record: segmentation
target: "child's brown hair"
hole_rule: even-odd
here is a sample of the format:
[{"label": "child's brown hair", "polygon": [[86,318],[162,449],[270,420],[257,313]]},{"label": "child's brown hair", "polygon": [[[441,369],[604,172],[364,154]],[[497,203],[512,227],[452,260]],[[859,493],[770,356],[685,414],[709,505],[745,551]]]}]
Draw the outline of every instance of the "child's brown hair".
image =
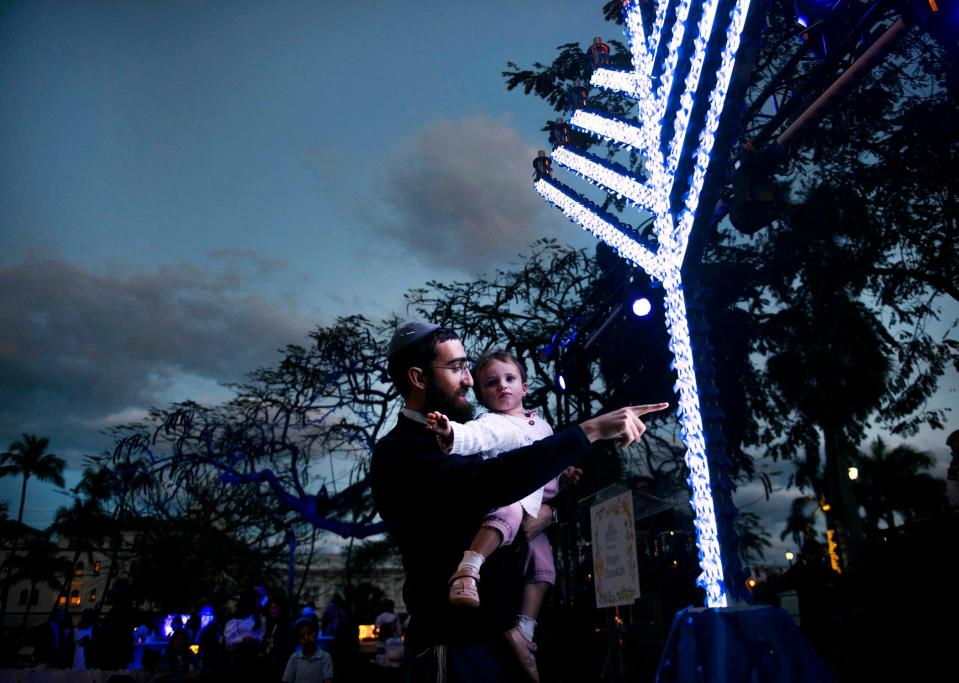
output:
[{"label": "child's brown hair", "polygon": [[484,352],[476,361],[473,373],[477,381],[474,385],[474,392],[478,400],[482,402],[478,378],[482,370],[493,361],[499,361],[505,363],[511,363],[516,366],[525,385],[528,381],[526,366],[518,360],[513,354],[504,349],[495,349]]}]

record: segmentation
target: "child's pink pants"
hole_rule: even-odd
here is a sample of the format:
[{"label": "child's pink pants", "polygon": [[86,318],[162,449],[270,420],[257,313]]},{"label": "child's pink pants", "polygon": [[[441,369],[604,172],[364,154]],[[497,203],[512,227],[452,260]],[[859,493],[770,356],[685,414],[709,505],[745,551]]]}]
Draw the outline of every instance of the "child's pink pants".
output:
[{"label": "child's pink pants", "polygon": [[[542,533],[529,542],[525,565],[524,578],[527,583],[540,582],[555,583],[556,574],[552,548],[546,535]],[[495,509],[484,519],[483,526],[499,530],[503,538],[502,545],[510,545],[514,540],[521,527],[525,512],[519,502]],[[558,479],[554,478],[544,488],[543,502],[547,503],[555,497],[559,488]]]}]

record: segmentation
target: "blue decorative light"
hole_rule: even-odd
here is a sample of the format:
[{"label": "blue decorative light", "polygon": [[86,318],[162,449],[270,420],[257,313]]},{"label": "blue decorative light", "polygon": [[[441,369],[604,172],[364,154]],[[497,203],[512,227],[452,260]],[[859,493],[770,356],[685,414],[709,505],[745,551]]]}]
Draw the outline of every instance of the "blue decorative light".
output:
[{"label": "blue decorative light", "polygon": [[[647,178],[637,178],[622,166],[561,146],[551,156],[558,165],[632,203],[640,211],[653,213],[653,228],[659,244],[655,251],[641,243],[630,228],[555,179],[537,181],[533,187],[549,202],[663,285],[665,312],[675,373],[681,434],[687,449],[686,457],[702,572],[697,581],[706,591],[706,606],[721,607],[727,604],[720,547],[681,274],[681,269],[699,201],[749,6],[751,0],[736,0],[728,16],[718,16],[719,0],[706,0],[699,5],[699,17],[691,43],[684,39],[692,0],[673,0],[672,26],[665,26],[668,0],[657,0],[650,33],[647,37],[637,1],[625,2],[625,24],[633,62],[633,71],[600,68],[594,72],[590,83],[637,101],[638,120],[626,120],[594,111],[578,109],[570,120],[571,126],[642,155]],[[678,177],[696,102],[708,101],[704,117],[696,122],[698,143],[687,159],[693,163],[689,177]],[[707,93],[700,90],[705,61],[719,57],[715,83]],[[681,53],[689,66],[678,94],[673,93]],[[687,187],[681,206],[673,207],[671,203],[676,186]],[[669,103],[676,103],[671,121],[665,121]],[[662,140],[666,125],[672,130],[668,140]],[[708,45],[713,44],[719,55],[709,53]]]}]

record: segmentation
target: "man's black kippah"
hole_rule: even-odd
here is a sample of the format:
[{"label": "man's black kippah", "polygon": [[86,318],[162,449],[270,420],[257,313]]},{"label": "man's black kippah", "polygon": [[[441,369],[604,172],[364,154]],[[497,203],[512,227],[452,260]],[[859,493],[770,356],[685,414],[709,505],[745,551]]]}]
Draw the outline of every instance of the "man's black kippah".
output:
[{"label": "man's black kippah", "polygon": [[413,321],[405,324],[398,328],[394,334],[389,344],[387,357],[391,358],[401,350],[418,341],[439,328],[440,326],[432,323],[417,321]]}]

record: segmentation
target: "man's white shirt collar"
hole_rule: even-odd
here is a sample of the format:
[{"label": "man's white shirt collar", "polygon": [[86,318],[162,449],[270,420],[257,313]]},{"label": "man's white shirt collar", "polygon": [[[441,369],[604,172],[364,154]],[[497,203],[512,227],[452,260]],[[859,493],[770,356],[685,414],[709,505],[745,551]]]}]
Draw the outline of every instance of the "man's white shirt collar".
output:
[{"label": "man's white shirt collar", "polygon": [[426,425],[426,416],[424,412],[416,411],[405,407],[401,410],[401,414],[412,420],[420,423]]}]

